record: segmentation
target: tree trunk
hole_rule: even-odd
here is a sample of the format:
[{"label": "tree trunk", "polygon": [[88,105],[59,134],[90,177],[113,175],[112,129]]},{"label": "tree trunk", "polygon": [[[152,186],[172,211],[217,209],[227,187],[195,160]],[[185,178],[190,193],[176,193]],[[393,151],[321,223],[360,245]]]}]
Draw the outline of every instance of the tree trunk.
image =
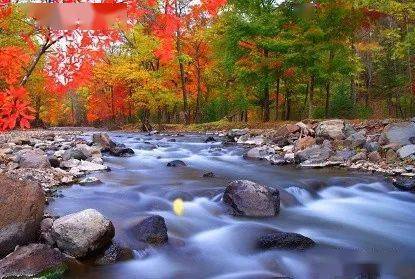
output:
[{"label": "tree trunk", "polygon": [[[183,104],[183,108],[185,120],[185,124],[188,125],[190,124],[190,118],[188,106],[188,95],[186,87],[185,67],[183,61],[181,60],[182,56],[182,41],[180,27],[178,27],[176,31],[176,46],[178,57],[180,73],[181,88],[182,92]],[[175,6],[176,16],[180,18],[181,16],[178,5],[177,0],[175,2]]]},{"label": "tree trunk", "polygon": [[309,96],[309,100],[308,117],[311,119],[313,116],[313,110],[314,102],[313,104],[314,99],[314,95],[315,81],[315,76],[313,75],[311,75],[310,81]]},{"label": "tree trunk", "polygon": [[277,122],[279,118],[279,103],[280,87],[280,80],[281,80],[279,76],[277,79],[276,97],[276,105],[275,110],[276,108],[275,116]]},{"label": "tree trunk", "polygon": [[291,90],[289,89],[287,89],[286,94],[285,111],[285,119],[286,121],[290,119],[291,109]]},{"label": "tree trunk", "polygon": [[[265,69],[265,80],[264,89],[263,112],[263,120],[264,122],[268,122],[270,119],[270,107],[269,80],[269,73],[268,64]],[[266,50],[265,48],[264,53],[264,55],[267,60],[269,56],[269,54],[268,50]]]},{"label": "tree trunk", "polygon": [[197,59],[196,64],[196,69],[197,87],[196,106],[195,117],[195,121],[196,123],[200,123],[201,119],[201,112],[200,108],[201,102],[202,93],[201,84],[201,71],[199,55],[199,47],[197,47],[196,50],[196,55]]},{"label": "tree trunk", "polygon": [[[329,77],[326,84],[326,92],[325,109],[325,118],[328,118],[330,102],[330,99],[331,81]],[[334,51],[332,50],[330,50],[329,57],[329,67],[331,67],[334,57]]]}]

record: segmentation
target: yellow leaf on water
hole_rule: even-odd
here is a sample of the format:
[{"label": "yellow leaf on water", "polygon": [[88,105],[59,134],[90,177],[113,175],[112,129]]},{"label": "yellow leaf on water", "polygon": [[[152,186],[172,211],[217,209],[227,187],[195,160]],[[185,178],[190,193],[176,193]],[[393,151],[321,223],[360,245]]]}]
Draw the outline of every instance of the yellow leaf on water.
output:
[{"label": "yellow leaf on water", "polygon": [[174,200],[173,205],[173,209],[174,213],[178,216],[182,216],[184,213],[184,201],[182,199],[178,198],[179,199]]}]

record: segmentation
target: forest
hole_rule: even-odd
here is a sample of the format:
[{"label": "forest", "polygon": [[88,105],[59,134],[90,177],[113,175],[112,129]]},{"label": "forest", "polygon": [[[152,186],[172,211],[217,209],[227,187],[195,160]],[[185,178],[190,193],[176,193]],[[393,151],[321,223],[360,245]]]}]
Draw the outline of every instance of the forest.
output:
[{"label": "forest", "polygon": [[[154,123],[205,123],[226,119],[230,121],[269,121],[335,118],[357,119],[378,118],[407,118],[415,115],[415,83],[414,79],[415,51],[415,2],[406,0],[323,0],[319,1],[293,0],[280,1],[274,0],[136,0],[126,1],[128,21],[118,22],[109,29],[90,30],[79,28],[71,30],[58,30],[40,24],[19,5],[3,0],[0,4],[0,130],[44,126],[80,126],[84,125],[113,126],[136,124],[148,131]],[[47,1],[56,3],[77,1]],[[120,1],[102,1],[106,3],[115,3]]]}]

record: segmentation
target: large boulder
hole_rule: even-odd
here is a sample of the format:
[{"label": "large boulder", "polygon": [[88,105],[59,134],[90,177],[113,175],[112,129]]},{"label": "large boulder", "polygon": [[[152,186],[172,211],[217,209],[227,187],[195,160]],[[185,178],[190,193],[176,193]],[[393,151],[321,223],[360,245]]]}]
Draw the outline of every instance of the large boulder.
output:
[{"label": "large boulder", "polygon": [[104,151],[107,151],[111,148],[116,147],[116,143],[113,141],[111,139],[107,133],[97,133],[99,134],[94,134],[92,140],[93,140],[93,144],[99,147]]},{"label": "large boulder", "polygon": [[62,253],[57,249],[53,249],[44,244],[31,244],[27,246],[19,247],[12,253],[0,261],[0,278],[27,278],[31,277],[42,278],[48,278],[47,275],[54,275],[54,278],[61,278],[62,274],[66,270],[65,259]]},{"label": "large boulder", "polygon": [[399,149],[397,152],[399,154],[400,158],[404,159],[414,154],[415,154],[415,144],[410,144],[412,145],[407,145]]},{"label": "large boulder", "polygon": [[23,150],[21,151],[17,154],[19,166],[22,168],[47,168],[51,167],[51,166],[46,153],[43,151],[39,149],[32,149],[28,150]]},{"label": "large boulder", "polygon": [[304,250],[313,247],[315,244],[315,242],[309,238],[302,235],[296,233],[278,232],[273,233],[269,234],[259,237],[257,241],[257,246],[262,249],[273,249],[271,248],[283,249]]},{"label": "large boulder", "polygon": [[223,201],[232,208],[233,214],[237,216],[258,217],[270,217],[278,215],[280,207],[280,199],[278,190],[274,190],[250,181],[244,180],[238,180],[230,183],[227,187],[223,196]]},{"label": "large boulder", "polygon": [[396,123],[390,124],[386,126],[382,133],[380,141],[384,144],[397,144],[402,145],[402,146],[411,144],[411,138],[415,137],[415,123],[413,122],[402,122],[400,123]]},{"label": "large boulder", "polygon": [[45,199],[44,193],[42,189],[38,184],[30,182],[24,182],[8,178],[0,175],[0,257],[4,256],[14,250],[15,246],[20,245],[24,245],[34,241],[38,238],[41,223],[44,211]]},{"label": "large boulder", "polygon": [[61,217],[54,221],[51,231],[53,239],[55,240],[58,248],[62,251],[74,257],[79,258],[85,256],[110,244],[115,234],[115,230],[111,221],[106,218],[99,212],[93,209],[87,209],[87,210]]},{"label": "large boulder", "polygon": [[297,163],[301,163],[306,161],[316,163],[325,161],[330,158],[331,154],[332,156],[333,151],[332,147],[329,141],[325,141],[322,145],[314,145],[308,148],[295,153],[295,160]]},{"label": "large boulder", "polygon": [[351,126],[348,124],[343,120],[335,119],[336,120],[331,120],[323,121],[318,124],[316,128],[316,136],[328,139],[344,139],[354,132]]},{"label": "large boulder", "polygon": [[138,240],[142,241],[149,244],[158,245],[164,244],[168,242],[168,238],[167,229],[164,218],[160,216],[156,215],[155,216],[151,216],[144,219],[138,224],[137,231]]}]

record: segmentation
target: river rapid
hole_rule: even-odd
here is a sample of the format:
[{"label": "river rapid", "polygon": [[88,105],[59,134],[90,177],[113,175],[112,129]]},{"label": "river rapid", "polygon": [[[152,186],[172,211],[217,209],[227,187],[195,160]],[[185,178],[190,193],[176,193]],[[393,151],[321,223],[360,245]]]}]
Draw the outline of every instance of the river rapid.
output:
[{"label": "river rapid", "polygon": [[[315,170],[281,166],[272,166],[264,162],[243,160],[244,146],[225,146],[221,142],[205,143],[206,135],[169,136],[120,133],[112,133],[111,137],[116,141],[134,149],[136,155],[126,158],[104,157],[112,172],[92,174],[101,180],[103,184],[83,186],[76,185],[60,190],[61,197],[51,200],[47,211],[54,215],[64,215],[90,208],[96,209],[112,220],[116,229],[115,242],[134,250],[134,259],[110,265],[69,272],[68,278],[212,278],[218,279],[243,278],[355,278],[359,275],[367,275],[359,278],[415,278],[415,196],[410,193],[399,192],[381,176],[335,169]],[[239,179],[246,179],[280,190],[282,208],[279,216],[265,219],[236,218],[229,215],[221,200],[221,195],[229,182]],[[260,250],[255,245],[257,238],[272,229],[299,233],[313,239],[318,245],[306,251]],[[169,243],[161,247],[148,247],[139,242],[135,236],[134,227],[140,218],[152,214],[158,214],[165,218],[169,234]],[[179,197],[185,200],[184,216],[176,216],[172,210],[172,201]],[[177,159],[182,160],[189,166],[184,168],[167,168],[167,162]],[[202,177],[205,172],[214,172],[215,178]]]}]

